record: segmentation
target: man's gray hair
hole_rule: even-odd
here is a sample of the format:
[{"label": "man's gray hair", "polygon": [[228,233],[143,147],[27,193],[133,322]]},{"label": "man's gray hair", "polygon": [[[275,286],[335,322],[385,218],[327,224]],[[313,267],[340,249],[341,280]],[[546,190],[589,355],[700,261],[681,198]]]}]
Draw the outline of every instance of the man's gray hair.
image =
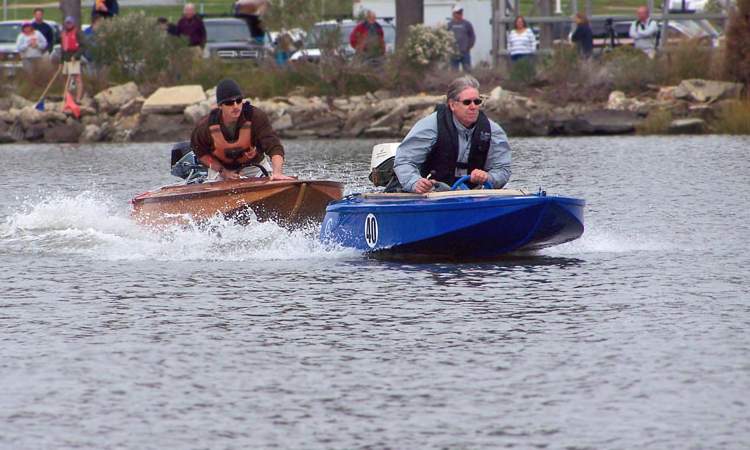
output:
[{"label": "man's gray hair", "polygon": [[479,90],[480,84],[477,79],[470,75],[465,75],[455,79],[449,84],[447,94],[447,100],[458,100],[461,92],[468,88],[473,88]]}]

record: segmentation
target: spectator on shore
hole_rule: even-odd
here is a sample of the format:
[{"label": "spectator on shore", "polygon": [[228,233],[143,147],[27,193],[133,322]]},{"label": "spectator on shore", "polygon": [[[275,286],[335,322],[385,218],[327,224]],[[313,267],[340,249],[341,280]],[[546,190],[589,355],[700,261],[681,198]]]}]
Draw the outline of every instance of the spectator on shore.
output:
[{"label": "spectator on shore", "polygon": [[44,37],[47,43],[46,52],[51,53],[54,46],[54,33],[52,27],[43,20],[44,10],[41,8],[35,8],[33,12],[34,19],[32,23],[33,28],[41,33]]},{"label": "spectator on shore", "polygon": [[454,70],[459,70],[459,65],[464,72],[470,72],[471,68],[471,50],[475,43],[476,38],[472,24],[463,18],[463,8],[459,3],[453,6],[452,14],[452,18],[447,25],[447,29],[453,32],[457,46],[458,54],[451,59],[451,65]]},{"label": "spectator on shore", "polygon": [[178,22],[176,27],[177,35],[187,37],[188,45],[196,50],[196,55],[200,56],[202,53],[202,49],[205,45],[207,38],[206,30],[202,19],[196,15],[195,6],[191,3],[186,3],[183,9],[183,15]]},{"label": "spectator on shore", "polygon": [[396,152],[393,169],[396,176],[386,187],[387,193],[402,190],[407,192],[426,193],[435,189],[444,190],[462,176],[469,175],[471,185],[491,184],[496,189],[502,188],[509,180],[511,173],[511,151],[505,131],[481,111],[482,100],[479,93],[479,82],[470,75],[465,75],[452,81],[448,87],[446,103],[437,105],[435,111],[415,124],[398,147]]},{"label": "spectator on shore", "polygon": [[172,23],[170,23],[166,17],[157,17],[157,25],[162,32],[169,35],[176,36],[179,34],[176,25]]},{"label": "spectator on shore", "polygon": [[634,41],[634,47],[646,53],[650,58],[654,58],[658,41],[659,29],[658,25],[655,20],[650,19],[650,12],[647,6],[641,6],[636,10],[637,19],[631,25],[629,31],[629,35]]},{"label": "spectator on shore", "polygon": [[16,47],[22,59],[23,70],[28,74],[32,74],[38,70],[39,63],[44,55],[45,50],[47,46],[47,42],[43,34],[34,28],[31,22],[24,22],[16,41]]},{"label": "spectator on shore", "polygon": [[94,16],[100,16],[106,18],[111,18],[119,14],[119,5],[117,0],[95,0],[91,10],[92,22]]},{"label": "spectator on shore", "polygon": [[511,60],[515,62],[516,61],[533,56],[536,51],[536,38],[532,30],[528,26],[523,16],[518,16],[514,22],[514,29],[508,33],[508,50],[511,56]]},{"label": "spectator on shore", "polygon": [[97,32],[101,25],[104,19],[103,16],[96,15],[92,17],[92,23],[83,31],[83,35],[86,40],[86,45],[82,56],[86,59],[87,74],[95,71],[94,55],[93,51],[97,44]]},{"label": "spectator on shore", "polygon": [[70,93],[70,80],[72,79],[75,84],[76,89],[75,102],[79,104],[83,96],[84,88],[81,73],[81,58],[86,49],[85,44],[85,39],[83,35],[72,16],[67,16],[64,21],[61,36],[61,40],[63,69],[62,73],[69,76],[65,86],[65,96]]},{"label": "spectator on shore", "polygon": [[385,54],[385,48],[384,33],[382,27],[378,24],[376,15],[373,11],[369,10],[365,14],[365,20],[361,21],[350,33],[349,40],[351,47],[355,49],[357,56],[372,62],[378,62]]},{"label": "spectator on shore", "polygon": [[295,49],[294,40],[288,31],[283,28],[275,40],[276,52],[276,63],[280,66],[285,66]]},{"label": "spectator on shore", "polygon": [[208,167],[208,181],[235,180],[244,177],[257,177],[262,175],[259,165],[267,170],[271,180],[288,180],[293,178],[283,174],[284,156],[284,149],[266,113],[244,100],[240,87],[234,80],[224,79],[216,86],[216,99],[217,107],[197,123],[191,135],[191,146],[200,162]]},{"label": "spectator on shore", "polygon": [[589,58],[592,56],[593,48],[593,36],[589,21],[584,12],[578,12],[574,17],[576,28],[571,37],[571,41],[576,44],[579,54],[585,58]]}]

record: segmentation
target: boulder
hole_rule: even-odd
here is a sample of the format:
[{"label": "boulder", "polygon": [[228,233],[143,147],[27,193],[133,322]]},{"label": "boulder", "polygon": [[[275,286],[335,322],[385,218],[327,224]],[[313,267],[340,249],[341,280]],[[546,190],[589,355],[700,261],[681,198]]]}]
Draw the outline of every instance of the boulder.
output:
[{"label": "boulder", "polygon": [[23,134],[23,140],[32,141],[38,141],[44,138],[45,127],[41,125],[33,125],[24,129]]},{"label": "boulder", "polygon": [[32,106],[27,106],[20,110],[18,114],[18,121],[20,122],[24,129],[28,129],[34,124],[42,123],[44,118],[44,113],[36,109]]},{"label": "boulder", "polygon": [[183,113],[186,107],[207,100],[205,93],[200,85],[183,85],[185,86],[163,87],[159,88],[150,96],[144,101],[141,111],[143,113],[178,114]]},{"label": "boulder", "polygon": [[0,124],[4,123],[8,123],[9,124],[14,122],[17,116],[13,115],[12,115],[10,111],[0,110]]},{"label": "boulder", "polygon": [[44,130],[44,142],[61,143],[74,143],[78,141],[84,129],[83,125],[78,122],[73,121],[70,123],[64,123],[58,124]]},{"label": "boulder", "polygon": [[207,100],[202,102],[195,104],[187,106],[184,110],[183,115],[186,122],[191,124],[195,124],[201,119],[210,113],[211,109],[211,103]]},{"label": "boulder", "polygon": [[90,124],[86,125],[79,139],[80,142],[85,142],[90,143],[95,142],[99,142],[103,140],[105,134],[103,129],[95,124]]},{"label": "boulder", "polygon": [[395,97],[394,93],[392,91],[384,89],[381,89],[374,92],[373,95],[376,99],[381,100],[389,99]]},{"label": "boulder", "polygon": [[99,108],[99,112],[105,112],[112,115],[125,105],[130,101],[140,96],[140,93],[137,86],[134,82],[130,82],[109,88],[95,95],[94,98]]},{"label": "boulder", "polygon": [[623,110],[627,109],[626,106],[627,102],[627,98],[624,92],[620,91],[612,91],[609,95],[607,104],[605,109],[619,110]]},{"label": "boulder", "polygon": [[[131,137],[135,131],[139,126],[141,122],[141,113],[129,116],[120,116],[114,119],[111,125],[111,129],[108,134],[113,142],[131,142]],[[100,122],[102,129],[108,129],[110,128],[103,125],[109,122],[106,121]]]},{"label": "boulder", "polygon": [[674,86],[663,86],[665,87],[660,87],[656,97],[657,100],[663,102],[667,102],[675,100],[674,92],[676,87]]},{"label": "boulder", "polygon": [[594,134],[598,135],[621,134],[634,133],[636,126],[643,120],[637,113],[630,111],[605,110],[593,110],[577,116],[566,128],[569,132],[568,134]]},{"label": "boulder", "polygon": [[671,134],[699,134],[704,132],[706,127],[706,123],[704,120],[697,118],[688,118],[684,119],[678,119],[671,122],[668,128],[668,132]]},{"label": "boulder", "polygon": [[35,106],[35,103],[27,99],[16,94],[11,94],[7,97],[10,101],[10,108],[22,109],[27,107],[31,107]]},{"label": "boulder", "polygon": [[277,131],[285,130],[291,128],[293,124],[291,116],[287,114],[285,114],[272,123],[272,128]]},{"label": "boulder", "polygon": [[20,123],[16,122],[16,123],[12,124],[8,132],[9,136],[16,142],[24,140],[25,136],[25,133]]},{"label": "boulder", "polygon": [[353,108],[352,104],[348,99],[344,98],[336,98],[338,99],[334,99],[332,103],[333,107],[339,109],[344,110],[348,110]]},{"label": "boulder", "polygon": [[4,122],[5,121],[0,121],[0,144],[8,143],[12,143],[16,141],[11,132],[11,125]]},{"label": "boulder", "polygon": [[138,142],[171,142],[188,139],[193,129],[192,125],[185,122],[182,115],[149,114],[140,116],[140,120],[130,136],[131,141]]},{"label": "boulder", "polygon": [[123,105],[120,109],[117,114],[125,116],[126,115],[132,115],[140,113],[142,109],[145,102],[144,98],[139,96],[139,97],[132,99]]},{"label": "boulder", "polygon": [[41,121],[46,123],[53,122],[65,122],[67,115],[59,111],[45,111],[41,113]]},{"label": "boulder", "polygon": [[675,98],[690,100],[701,102],[712,102],[723,99],[735,99],[741,96],[743,85],[738,83],[697,79],[684,80],[674,89],[673,94]]},{"label": "boulder", "polygon": [[409,111],[409,106],[404,103],[397,107],[387,114],[378,119],[371,124],[371,128],[387,127],[396,130],[400,129],[405,116]]}]

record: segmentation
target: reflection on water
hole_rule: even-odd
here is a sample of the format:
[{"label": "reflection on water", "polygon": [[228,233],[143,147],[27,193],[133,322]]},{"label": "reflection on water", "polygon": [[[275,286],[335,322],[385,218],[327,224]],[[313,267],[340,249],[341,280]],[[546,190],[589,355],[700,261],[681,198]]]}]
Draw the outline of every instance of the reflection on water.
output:
[{"label": "reflection on water", "polygon": [[[0,411],[0,448],[649,448],[745,448],[750,431],[746,394],[750,389],[747,286],[749,211],[747,138],[704,136],[671,138],[514,139],[513,187],[586,198],[586,233],[577,241],[531,254],[519,254],[488,261],[384,261],[317,242],[315,227],[291,232],[267,222],[246,228],[220,221],[205,227],[144,228],[131,221],[128,200],[141,191],[173,181],[168,173],[169,145],[2,146],[8,169],[0,205],[0,255],[5,269],[0,304],[0,355],[4,387]],[[366,190],[371,141],[288,141],[289,174],[347,182],[346,193]]]}]

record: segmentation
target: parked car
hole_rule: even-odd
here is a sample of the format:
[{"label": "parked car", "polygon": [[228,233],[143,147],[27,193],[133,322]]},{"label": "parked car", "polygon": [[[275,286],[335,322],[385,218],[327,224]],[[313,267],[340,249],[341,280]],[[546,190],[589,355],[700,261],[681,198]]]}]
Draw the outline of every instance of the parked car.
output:
[{"label": "parked car", "polygon": [[[0,70],[9,75],[14,75],[16,70],[22,66],[20,55],[16,48],[16,41],[18,36],[21,32],[22,24],[27,21],[15,20],[9,21],[0,21]],[[52,21],[44,21],[52,27],[54,35],[53,50],[53,59],[56,55],[59,59],[60,52],[59,41],[60,28],[58,24]]]},{"label": "parked car", "polygon": [[[353,20],[348,19],[340,21],[329,21],[316,23],[306,37],[303,49],[296,52],[291,56],[290,60],[295,61],[305,61],[318,62],[321,56],[321,52],[320,43],[331,33],[338,33],[339,41],[339,45],[337,52],[347,58],[351,57],[356,53],[349,43],[349,37],[352,31],[356,26],[358,22]],[[396,32],[395,23],[391,20],[387,20],[377,19],[383,29],[386,48],[386,53],[392,53],[395,48],[395,40]]]},{"label": "parked car", "polygon": [[[204,58],[215,57],[231,61],[252,60],[259,61],[265,57],[266,49],[266,42],[259,42],[252,38],[248,24],[241,18],[207,18],[203,20],[206,29],[207,39],[203,54]],[[267,36],[264,40],[269,41]]]}]

